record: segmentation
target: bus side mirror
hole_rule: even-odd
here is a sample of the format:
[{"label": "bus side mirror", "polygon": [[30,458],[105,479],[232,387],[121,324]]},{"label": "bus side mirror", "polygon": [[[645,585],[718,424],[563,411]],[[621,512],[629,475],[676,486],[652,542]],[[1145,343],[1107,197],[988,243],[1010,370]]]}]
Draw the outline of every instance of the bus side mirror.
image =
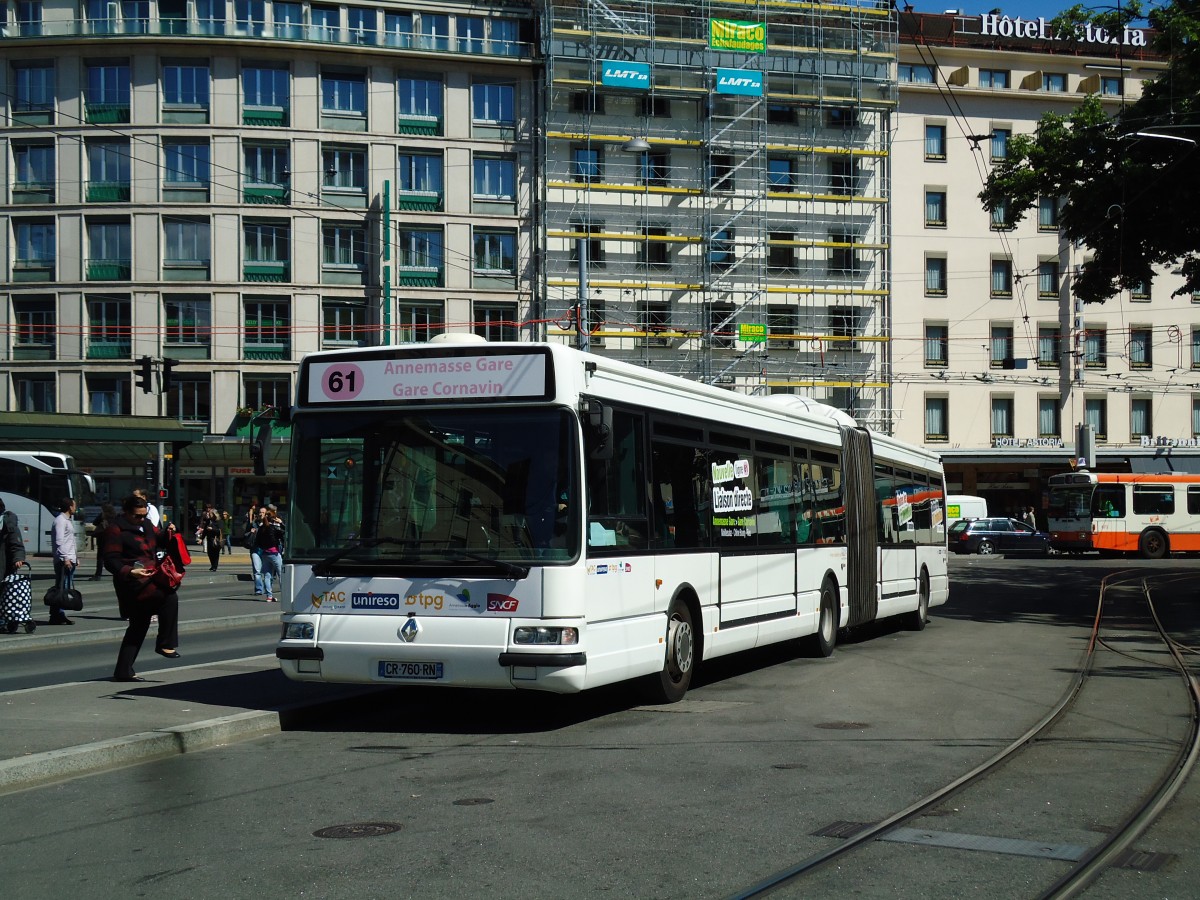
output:
[{"label": "bus side mirror", "polygon": [[267,474],[268,457],[272,438],[272,426],[270,421],[264,421],[258,428],[257,433],[250,443],[250,453],[254,474],[261,477]]},{"label": "bus side mirror", "polygon": [[613,410],[596,399],[586,399],[580,402],[585,428],[585,438],[588,444],[588,458],[594,460],[610,460],[613,456]]}]

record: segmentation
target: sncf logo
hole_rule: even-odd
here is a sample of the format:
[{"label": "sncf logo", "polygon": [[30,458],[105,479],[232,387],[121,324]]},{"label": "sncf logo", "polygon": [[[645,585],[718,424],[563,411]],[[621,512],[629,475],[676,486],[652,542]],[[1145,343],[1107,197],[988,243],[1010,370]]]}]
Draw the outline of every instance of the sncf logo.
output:
[{"label": "sncf logo", "polygon": [[487,612],[514,612],[518,609],[519,603],[517,599],[507,595],[494,593],[489,593],[487,597]]}]

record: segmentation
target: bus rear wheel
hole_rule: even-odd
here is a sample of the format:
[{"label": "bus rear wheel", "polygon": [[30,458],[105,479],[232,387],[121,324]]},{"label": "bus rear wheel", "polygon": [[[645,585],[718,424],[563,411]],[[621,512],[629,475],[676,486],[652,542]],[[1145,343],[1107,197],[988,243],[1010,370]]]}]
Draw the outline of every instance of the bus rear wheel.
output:
[{"label": "bus rear wheel", "polygon": [[1155,529],[1151,529],[1142,533],[1139,540],[1139,554],[1146,559],[1162,559],[1168,554],[1169,544],[1165,533]]},{"label": "bus rear wheel", "polygon": [[929,595],[930,591],[927,572],[923,570],[920,575],[918,597],[918,606],[916,610],[907,614],[904,621],[905,626],[912,631],[923,631],[928,621]]},{"label": "bus rear wheel", "polygon": [[821,589],[818,627],[816,633],[806,640],[806,649],[811,656],[825,658],[831,656],[836,645],[838,626],[838,610],[839,606],[837,590],[831,579],[827,578],[823,581]]},{"label": "bus rear wheel", "polygon": [[660,673],[648,677],[645,683],[647,699],[656,703],[673,703],[683,699],[689,688],[695,666],[698,662],[696,637],[691,610],[685,601],[678,597],[673,600],[669,611],[666,636],[666,652],[664,666]]}]

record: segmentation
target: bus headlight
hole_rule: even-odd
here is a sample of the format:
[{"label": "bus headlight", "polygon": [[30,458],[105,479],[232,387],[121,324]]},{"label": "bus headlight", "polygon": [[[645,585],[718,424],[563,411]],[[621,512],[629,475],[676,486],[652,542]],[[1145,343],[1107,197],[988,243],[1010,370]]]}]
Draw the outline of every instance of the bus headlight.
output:
[{"label": "bus headlight", "polygon": [[308,622],[290,622],[283,625],[283,630],[282,639],[287,640],[313,640],[315,637],[315,629],[313,624]]},{"label": "bus headlight", "polygon": [[515,629],[513,639],[515,644],[564,645],[578,645],[578,629],[571,627],[523,626]]}]

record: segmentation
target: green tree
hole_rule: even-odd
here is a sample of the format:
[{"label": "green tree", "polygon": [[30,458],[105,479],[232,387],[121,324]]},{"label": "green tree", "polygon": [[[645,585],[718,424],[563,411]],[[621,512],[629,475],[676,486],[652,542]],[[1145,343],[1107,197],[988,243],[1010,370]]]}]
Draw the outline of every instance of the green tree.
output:
[{"label": "green tree", "polygon": [[[1200,0],[1177,0],[1151,11],[1147,17],[1156,34],[1151,46],[1168,61],[1165,69],[1145,85],[1141,97],[1114,116],[1106,114],[1098,96],[1089,96],[1068,115],[1045,113],[1035,133],[1011,138],[1008,157],[995,165],[979,198],[990,212],[1007,201],[1015,222],[1037,206],[1042,196],[1061,200],[1060,224],[1067,238],[1093,252],[1073,281],[1073,291],[1083,302],[1102,302],[1119,291],[1149,282],[1153,266],[1175,266],[1186,282],[1175,294],[1200,293],[1200,86]],[[1059,34],[1077,34],[1090,23],[1118,35],[1131,20],[1143,17],[1140,0],[1134,0],[1100,14],[1080,5],[1064,11],[1053,23]]]}]

